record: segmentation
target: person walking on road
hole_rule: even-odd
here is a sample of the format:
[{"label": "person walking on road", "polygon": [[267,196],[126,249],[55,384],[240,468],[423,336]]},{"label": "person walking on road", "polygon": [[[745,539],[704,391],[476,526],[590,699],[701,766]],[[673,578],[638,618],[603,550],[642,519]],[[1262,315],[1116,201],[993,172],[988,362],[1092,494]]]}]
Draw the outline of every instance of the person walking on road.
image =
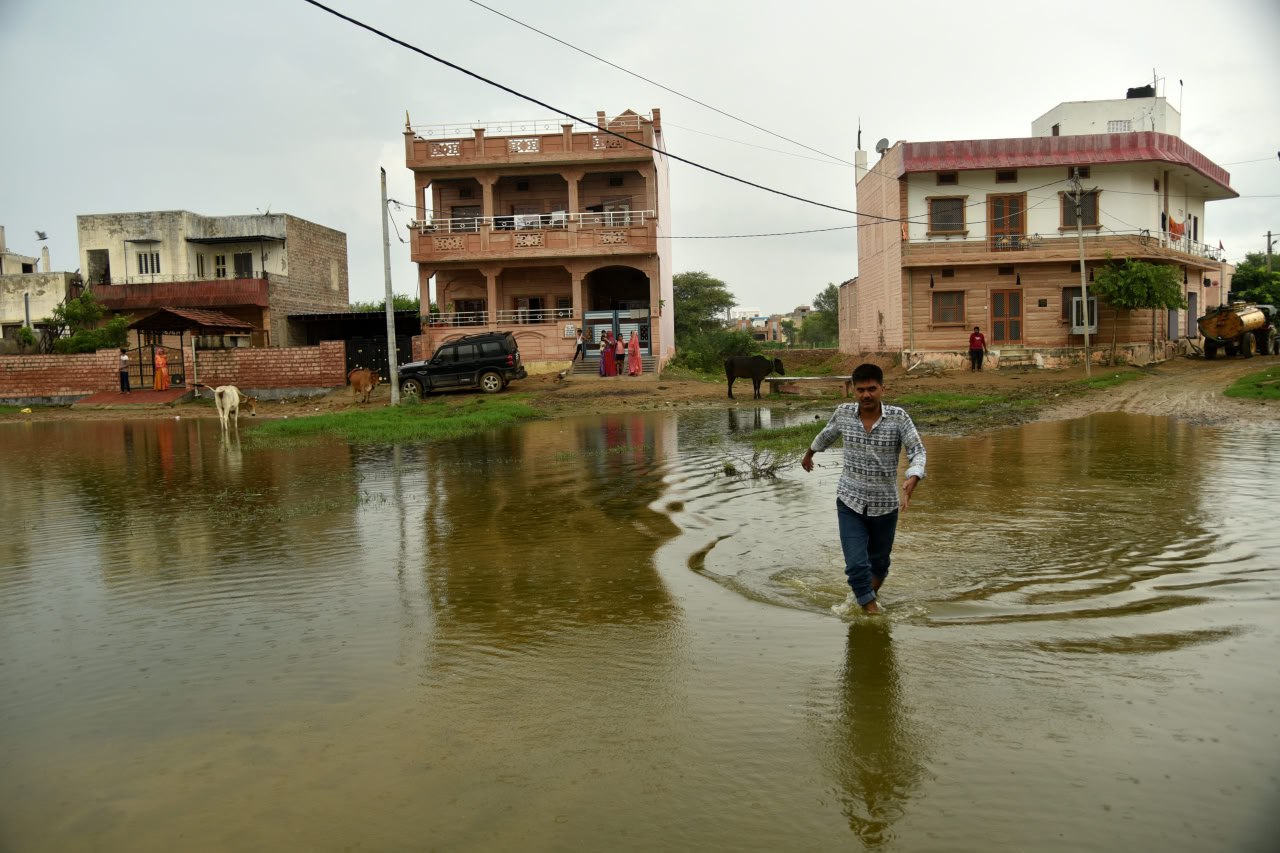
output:
[{"label": "person walking on road", "polygon": [[[826,449],[839,437],[843,438],[843,469],[837,488],[836,502],[838,527],[850,591],[845,601],[831,608],[839,615],[849,615],[857,606],[870,615],[883,613],[876,596],[888,573],[899,511],[905,511],[918,484],[925,476],[926,450],[909,415],[900,407],[882,404],[883,371],[872,363],[857,366],[851,377],[858,403],[839,405],[822,431],[814,439],[800,462],[807,473],[813,469],[813,455]],[[897,484],[897,466],[903,450],[909,459],[900,496]]]}]

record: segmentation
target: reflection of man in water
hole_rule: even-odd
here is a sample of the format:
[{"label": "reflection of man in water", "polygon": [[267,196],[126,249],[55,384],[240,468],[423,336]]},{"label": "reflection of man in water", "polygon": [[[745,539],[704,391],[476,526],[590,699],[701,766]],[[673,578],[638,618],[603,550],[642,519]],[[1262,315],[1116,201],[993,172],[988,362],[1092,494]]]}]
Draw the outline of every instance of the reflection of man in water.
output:
[{"label": "reflection of man in water", "polygon": [[[899,407],[882,405],[883,371],[874,364],[861,364],[853,371],[852,380],[858,404],[842,404],[836,409],[826,427],[814,439],[801,464],[805,471],[812,471],[814,453],[827,449],[839,435],[843,440],[843,469],[837,488],[838,529],[846,565],[845,570],[851,591],[844,602],[832,608],[840,615],[848,615],[856,605],[871,615],[882,612],[875,595],[888,574],[899,509],[906,510],[917,483],[925,476],[926,451],[910,417]],[[900,499],[896,485],[898,459],[905,448],[909,463]]]},{"label": "reflection of man in water", "polygon": [[862,621],[849,627],[845,667],[842,673],[832,748],[835,777],[843,790],[842,809],[852,828],[868,849],[892,842],[891,827],[904,813],[904,804],[918,784],[921,774],[921,741],[913,731],[904,703],[888,624]]}]

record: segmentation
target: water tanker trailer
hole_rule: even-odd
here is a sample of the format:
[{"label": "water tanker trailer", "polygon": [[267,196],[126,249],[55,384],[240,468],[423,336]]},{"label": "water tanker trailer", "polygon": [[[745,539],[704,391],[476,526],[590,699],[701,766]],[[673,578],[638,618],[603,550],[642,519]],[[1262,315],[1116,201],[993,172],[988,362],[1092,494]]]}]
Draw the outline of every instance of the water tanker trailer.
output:
[{"label": "water tanker trailer", "polygon": [[1263,355],[1280,354],[1280,340],[1276,333],[1277,309],[1273,306],[1248,303],[1235,303],[1211,309],[1198,320],[1198,327],[1205,340],[1204,351],[1206,359],[1213,359],[1221,348],[1230,356],[1239,355],[1245,358],[1251,357],[1255,351]]}]

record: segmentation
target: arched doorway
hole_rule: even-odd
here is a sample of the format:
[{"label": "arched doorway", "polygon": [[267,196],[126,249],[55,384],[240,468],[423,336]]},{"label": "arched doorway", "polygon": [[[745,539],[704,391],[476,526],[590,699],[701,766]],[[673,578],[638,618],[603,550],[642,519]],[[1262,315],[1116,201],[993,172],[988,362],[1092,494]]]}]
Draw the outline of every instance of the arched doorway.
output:
[{"label": "arched doorway", "polygon": [[625,266],[608,266],[590,272],[584,279],[584,297],[583,326],[589,340],[598,346],[601,337],[607,329],[626,341],[633,331],[638,334],[642,355],[651,355],[651,314],[649,277],[642,270]]}]

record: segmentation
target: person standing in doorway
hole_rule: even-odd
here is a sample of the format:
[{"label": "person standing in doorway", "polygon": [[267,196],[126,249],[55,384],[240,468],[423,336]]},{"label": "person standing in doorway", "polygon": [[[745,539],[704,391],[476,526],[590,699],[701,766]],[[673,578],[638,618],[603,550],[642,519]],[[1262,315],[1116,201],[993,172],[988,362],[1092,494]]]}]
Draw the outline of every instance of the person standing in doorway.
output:
[{"label": "person standing in doorway", "polygon": [[975,326],[969,340],[970,371],[981,371],[986,350],[986,343],[984,335],[980,332],[980,327]]},{"label": "person standing in doorway", "polygon": [[[837,488],[836,501],[838,528],[850,591],[845,601],[831,608],[839,615],[847,615],[859,606],[868,614],[882,613],[876,595],[888,574],[899,511],[905,511],[917,486],[925,475],[926,451],[909,415],[900,407],[882,404],[883,371],[872,363],[856,367],[851,377],[858,403],[839,405],[824,428],[814,439],[800,462],[805,471],[813,471],[813,455],[826,449],[840,436],[843,440],[843,469]],[[901,492],[897,488],[897,466],[903,449],[909,459]]]},{"label": "person standing in doorway", "polygon": [[126,394],[131,393],[129,377],[129,357],[125,348],[120,348],[120,355],[119,380],[121,393]]},{"label": "person standing in doorway", "polygon": [[585,363],[585,358],[586,348],[584,335],[582,329],[577,330],[575,352],[570,365],[574,365],[580,356]]}]

